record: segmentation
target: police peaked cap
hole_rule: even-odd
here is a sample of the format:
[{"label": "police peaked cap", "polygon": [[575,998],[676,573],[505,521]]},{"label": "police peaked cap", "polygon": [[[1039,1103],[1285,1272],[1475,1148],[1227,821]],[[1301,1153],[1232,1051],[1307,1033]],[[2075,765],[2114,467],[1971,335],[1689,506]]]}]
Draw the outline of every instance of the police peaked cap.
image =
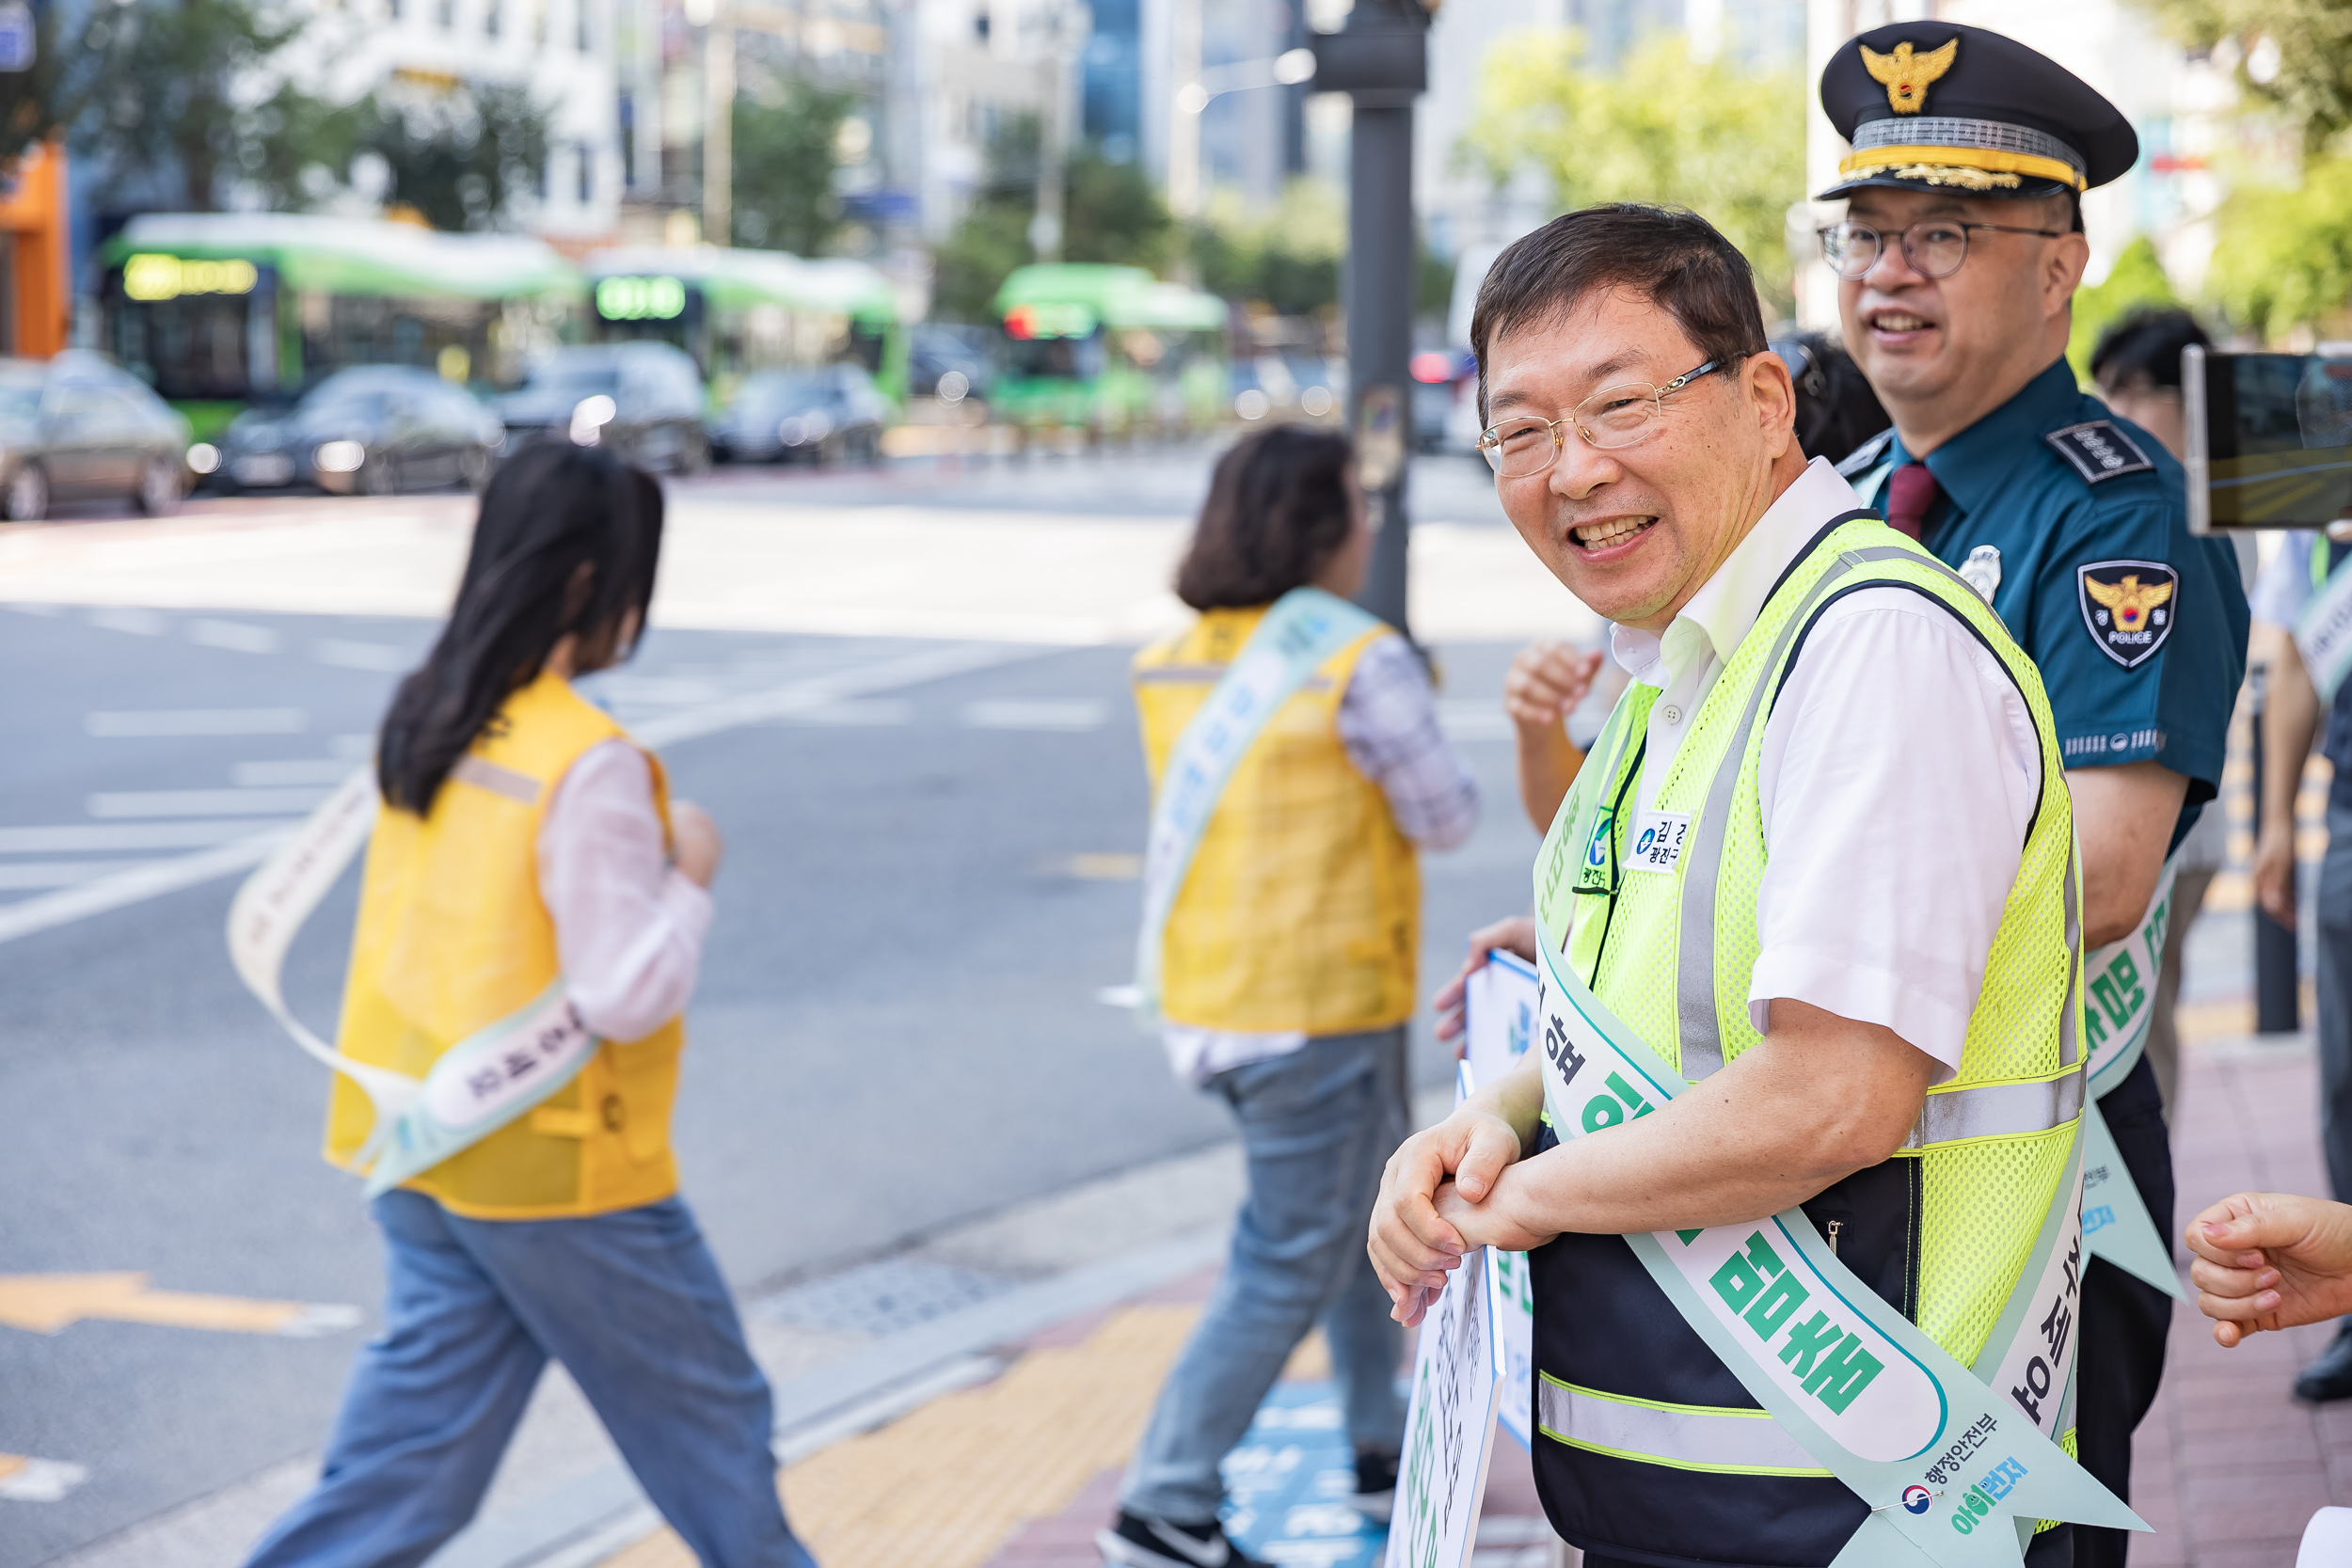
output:
[{"label": "police peaked cap", "polygon": [[2137,159],[2138,137],[2121,111],[2099,92],[2042,53],[1997,32],[1950,23],[1914,22],[1888,24],[1847,40],[1825,66],[1819,87],[1822,108],[1852,150],[1839,164],[1839,181],[1817,198],[1836,198],[1868,186],[1950,192],[1981,197],[2038,198],[2104,185],[2126,172]]}]

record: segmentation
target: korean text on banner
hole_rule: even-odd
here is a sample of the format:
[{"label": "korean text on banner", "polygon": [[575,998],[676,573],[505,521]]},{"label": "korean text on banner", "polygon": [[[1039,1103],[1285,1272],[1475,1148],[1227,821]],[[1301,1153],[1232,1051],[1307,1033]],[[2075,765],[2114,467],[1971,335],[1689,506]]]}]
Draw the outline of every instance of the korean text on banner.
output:
[{"label": "korean text on banner", "polygon": [[[1497,1082],[1518,1064],[1534,1034],[1538,990],[1534,968],[1515,955],[1498,950],[1470,976],[1466,991],[1465,1053],[1471,1091]],[[1533,1292],[1526,1255],[1489,1249],[1497,1362],[1502,1381],[1498,1402],[1498,1420],[1524,1449],[1533,1447]]]},{"label": "korean text on banner", "polygon": [[1486,1249],[1469,1253],[1422,1323],[1417,1348],[1410,1408],[1389,1542],[1388,1568],[1467,1568],[1472,1553],[1493,1437],[1498,1380],[1487,1284]]}]

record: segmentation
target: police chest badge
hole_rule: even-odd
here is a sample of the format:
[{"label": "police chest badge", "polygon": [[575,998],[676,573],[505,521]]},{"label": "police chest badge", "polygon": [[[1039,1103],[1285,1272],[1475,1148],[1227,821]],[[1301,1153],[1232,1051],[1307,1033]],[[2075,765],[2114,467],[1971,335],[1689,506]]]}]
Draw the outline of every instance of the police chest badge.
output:
[{"label": "police chest badge", "polygon": [[2176,619],[2178,574],[2166,563],[2146,561],[2120,560],[2087,564],[2078,568],[2078,598],[2086,626],[2102,651],[2126,669],[2137,667],[2154,655],[2170,634]]}]

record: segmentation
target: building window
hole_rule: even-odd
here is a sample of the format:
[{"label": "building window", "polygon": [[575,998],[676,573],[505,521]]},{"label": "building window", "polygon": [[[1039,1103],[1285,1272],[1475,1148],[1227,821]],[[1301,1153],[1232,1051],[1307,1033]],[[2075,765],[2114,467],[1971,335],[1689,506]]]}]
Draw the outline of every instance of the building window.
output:
[{"label": "building window", "polygon": [[595,198],[595,160],[594,150],[590,144],[583,142],[577,146],[577,199],[582,207],[591,204]]},{"label": "building window", "polygon": [[455,24],[455,0],[437,0],[437,20],[439,26],[446,31],[453,31]]},{"label": "building window", "polygon": [[590,0],[575,0],[576,41],[577,50],[582,54],[590,54],[593,48]]},{"label": "building window", "polygon": [[502,17],[502,0],[486,0],[484,17],[484,29],[485,37],[496,39],[501,35]]},{"label": "building window", "polygon": [[633,96],[627,92],[619,94],[617,115],[619,137],[619,150],[623,186],[625,190],[633,190],[637,184],[637,155],[638,151]]},{"label": "building window", "polygon": [[531,41],[534,47],[543,47],[547,44],[548,35],[548,0],[529,0],[532,8]]}]

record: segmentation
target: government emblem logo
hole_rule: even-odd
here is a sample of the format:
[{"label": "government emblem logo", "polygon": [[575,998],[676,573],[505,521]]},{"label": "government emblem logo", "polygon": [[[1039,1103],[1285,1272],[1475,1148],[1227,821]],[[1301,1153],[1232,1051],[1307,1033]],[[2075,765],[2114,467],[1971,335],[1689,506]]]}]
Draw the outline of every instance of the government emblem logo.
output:
[{"label": "government emblem logo", "polygon": [[2090,563],[2078,568],[2078,599],[2087,629],[2103,652],[2128,670],[2143,663],[2164,644],[2176,621],[2177,573],[2164,562],[2123,560]]},{"label": "government emblem logo", "polygon": [[1911,1513],[1919,1514],[1926,1513],[1932,1504],[1932,1495],[1926,1487],[1916,1484],[1905,1486],[1901,1498],[1903,1507]]},{"label": "government emblem logo", "polygon": [[1955,37],[1940,47],[1924,55],[1915,54],[1912,42],[1902,40],[1890,54],[1881,54],[1865,45],[1859,46],[1862,60],[1870,76],[1886,87],[1890,106],[1897,114],[1913,115],[1923,111],[1928,88],[1949,71],[1955,60],[1960,39]]}]

